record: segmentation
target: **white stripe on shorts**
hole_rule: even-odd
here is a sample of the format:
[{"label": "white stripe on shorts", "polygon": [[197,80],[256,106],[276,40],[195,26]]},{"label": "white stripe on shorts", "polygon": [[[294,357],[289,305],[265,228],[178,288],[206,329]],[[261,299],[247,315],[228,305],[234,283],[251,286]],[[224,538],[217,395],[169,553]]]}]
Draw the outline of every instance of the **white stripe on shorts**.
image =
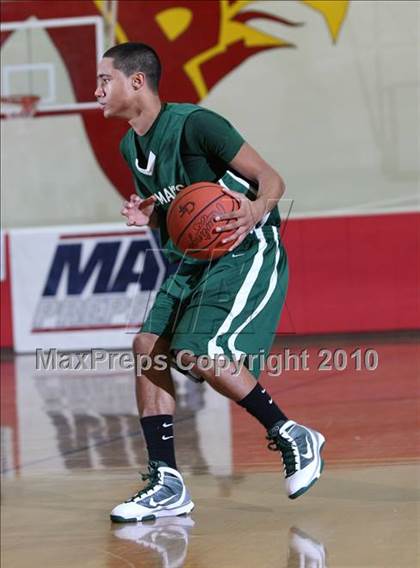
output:
[{"label": "white stripe on shorts", "polygon": [[219,328],[214,337],[208,342],[208,355],[211,357],[224,354],[223,349],[217,345],[217,339],[222,335],[228,332],[234,319],[242,312],[245,307],[252,288],[257,279],[263,264],[263,254],[267,246],[266,240],[261,229],[255,229],[255,234],[259,240],[258,249],[255,255],[251,266],[236,296],[230,312]]},{"label": "white stripe on shorts", "polygon": [[228,341],[228,346],[233,356],[237,359],[242,355],[246,354],[236,349],[235,343],[238,336],[247,325],[261,312],[268,302],[272,295],[277,285],[278,275],[277,267],[280,256],[279,240],[278,233],[278,227],[274,226],[272,227],[276,244],[276,254],[273,271],[271,275],[267,291],[261,302],[256,309],[235,331],[230,337]]}]

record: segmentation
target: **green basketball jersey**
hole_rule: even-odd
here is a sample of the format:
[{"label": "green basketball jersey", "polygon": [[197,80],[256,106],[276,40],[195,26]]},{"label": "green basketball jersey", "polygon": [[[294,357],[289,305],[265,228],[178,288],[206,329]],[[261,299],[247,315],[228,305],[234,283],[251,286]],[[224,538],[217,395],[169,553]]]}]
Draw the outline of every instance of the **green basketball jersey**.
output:
[{"label": "green basketball jersey", "polygon": [[[128,131],[121,141],[120,149],[134,176],[136,189],[141,198],[146,198],[151,195],[156,195],[156,210],[159,220],[161,243],[166,255],[171,262],[179,261],[184,255],[175,246],[168,235],[166,223],[166,215],[171,203],[179,191],[193,182],[183,163],[181,148],[181,140],[185,122],[190,115],[203,108],[196,105],[190,104],[166,103],[150,129],[144,136],[139,136],[132,128]],[[244,194],[253,201],[256,197],[257,189],[251,186],[248,182],[229,170],[226,163],[226,171],[217,182],[230,189]],[[279,225],[281,221],[276,207],[264,221],[270,225]],[[198,263],[204,262],[190,258],[189,262]]]}]

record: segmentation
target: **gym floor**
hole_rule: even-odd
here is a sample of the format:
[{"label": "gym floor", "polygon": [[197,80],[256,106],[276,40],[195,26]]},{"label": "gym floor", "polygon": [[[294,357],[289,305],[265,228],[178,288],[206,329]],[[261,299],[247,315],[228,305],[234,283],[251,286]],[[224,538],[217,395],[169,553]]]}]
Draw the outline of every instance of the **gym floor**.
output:
[{"label": "gym floor", "polygon": [[290,418],[320,430],[327,438],[324,456],[327,465],[319,482],[304,496],[292,502],[285,497],[279,453],[267,451],[264,430],[239,407],[208,388],[177,375],[178,409],[175,425],[178,463],[197,506],[190,517],[169,518],[142,524],[115,525],[108,520],[111,508],[137,491],[141,482],[137,472],[146,470],[146,455],[135,407],[132,372],[120,370],[37,370],[35,356],[3,353],[1,365],[2,519],[2,562],[6,568],[42,566],[66,567],[192,567],[225,568],[413,567],[418,565],[419,523],[419,442],[418,405],[420,370],[419,334],[402,333],[398,334],[333,336],[314,338],[279,336],[273,351],[288,370],[275,377],[265,372],[260,381]]}]

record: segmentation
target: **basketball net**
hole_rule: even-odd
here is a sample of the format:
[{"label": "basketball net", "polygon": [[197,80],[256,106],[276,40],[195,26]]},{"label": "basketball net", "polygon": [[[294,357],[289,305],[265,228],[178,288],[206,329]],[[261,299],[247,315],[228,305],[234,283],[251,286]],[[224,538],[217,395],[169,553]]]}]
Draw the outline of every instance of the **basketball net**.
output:
[{"label": "basketball net", "polygon": [[37,105],[41,97],[34,95],[11,95],[9,96],[1,96],[0,100],[1,102],[1,109],[0,113],[2,118],[13,118],[26,117],[24,118],[33,117],[36,113],[37,109]]}]

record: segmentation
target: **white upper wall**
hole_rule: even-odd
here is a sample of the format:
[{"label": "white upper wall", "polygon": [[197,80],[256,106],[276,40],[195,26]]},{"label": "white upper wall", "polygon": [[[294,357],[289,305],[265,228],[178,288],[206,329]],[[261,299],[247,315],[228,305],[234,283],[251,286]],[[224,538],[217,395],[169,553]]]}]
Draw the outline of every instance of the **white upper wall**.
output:
[{"label": "white upper wall", "polygon": [[[275,23],[255,20],[254,26],[295,43],[296,48],[275,49],[253,56],[218,83],[201,104],[226,116],[238,129],[285,178],[287,186],[287,198],[293,200],[293,215],[311,216],[419,210],[419,52],[418,48],[420,3],[408,1],[352,1],[338,40],[334,46],[322,15],[297,2],[259,2],[257,9],[305,23],[303,27],[289,28]],[[80,115],[61,116],[1,121],[3,226],[8,227],[118,221],[121,198],[100,168],[85,133]],[[49,54],[57,69],[61,95],[69,101],[75,100],[63,60],[46,34],[39,31],[39,44],[43,59]],[[16,53],[22,52],[23,32],[15,32],[7,41],[2,51],[2,62],[16,62]],[[56,145],[58,131],[60,144]]]}]

